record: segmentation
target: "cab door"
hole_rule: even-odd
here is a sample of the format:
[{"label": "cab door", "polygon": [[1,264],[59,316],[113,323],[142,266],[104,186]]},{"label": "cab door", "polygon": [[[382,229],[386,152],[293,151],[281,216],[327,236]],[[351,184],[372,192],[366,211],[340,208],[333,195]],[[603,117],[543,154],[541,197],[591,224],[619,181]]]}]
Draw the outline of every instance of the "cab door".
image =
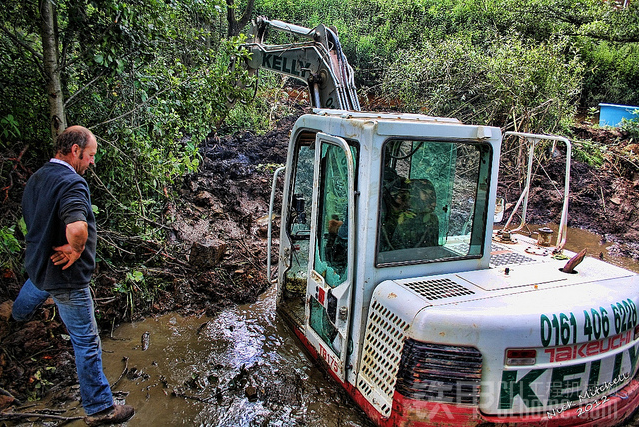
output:
[{"label": "cab door", "polygon": [[316,137],[311,232],[309,247],[310,252],[306,302],[306,336],[331,369],[340,379],[345,380],[345,365],[350,346],[349,331],[352,307],[356,219],[355,212],[355,173],[354,158],[355,148],[349,146],[344,139],[319,132]]}]

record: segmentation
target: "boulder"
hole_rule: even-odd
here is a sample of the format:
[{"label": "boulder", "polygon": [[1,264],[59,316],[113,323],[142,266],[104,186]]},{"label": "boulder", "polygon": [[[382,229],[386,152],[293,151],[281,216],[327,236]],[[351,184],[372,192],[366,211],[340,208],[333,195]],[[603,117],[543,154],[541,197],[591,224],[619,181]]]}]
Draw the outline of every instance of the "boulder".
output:
[{"label": "boulder", "polygon": [[227,247],[225,242],[218,240],[211,241],[213,242],[203,244],[197,242],[192,244],[189,257],[189,263],[193,266],[197,268],[209,269],[219,264],[223,257]]}]

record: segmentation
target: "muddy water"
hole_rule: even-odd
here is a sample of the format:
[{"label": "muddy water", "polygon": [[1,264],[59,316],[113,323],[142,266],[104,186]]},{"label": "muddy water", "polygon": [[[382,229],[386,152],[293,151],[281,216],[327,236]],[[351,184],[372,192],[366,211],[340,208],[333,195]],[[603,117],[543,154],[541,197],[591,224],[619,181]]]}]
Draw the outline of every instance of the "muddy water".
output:
[{"label": "muddy water", "polygon": [[[214,318],[200,317],[181,317],[173,313],[118,327],[111,338],[103,338],[105,372],[112,383],[118,381],[113,388],[118,401],[133,405],[137,414],[125,425],[133,426],[370,426],[371,422],[353,404],[339,386],[317,369],[304,352],[300,344],[275,313],[275,287],[271,287],[256,303],[226,310]],[[587,247],[590,255],[597,256],[602,252],[606,261],[638,272],[638,260],[609,256],[598,236],[578,229],[569,229],[567,249],[577,252]],[[79,407],[64,416],[84,416]],[[67,426],[84,426],[83,421],[74,421]]]},{"label": "muddy water", "polygon": [[[352,403],[341,389],[314,366],[290,331],[275,313],[275,287],[271,287],[255,304],[228,310],[211,319],[204,317],[182,317],[172,314],[122,326],[114,334],[114,339],[104,339],[105,367],[108,378],[115,382],[126,367],[129,372],[115,385],[114,390],[127,392],[126,402],[136,407],[136,416],[129,422],[128,426],[179,426],[202,425],[237,426],[366,426],[372,424]],[[567,249],[577,252],[588,247],[589,254],[597,257],[602,253],[606,261],[638,272],[638,260],[609,256],[599,236],[577,229],[569,229]]]},{"label": "muddy water", "polygon": [[372,424],[361,411],[355,408],[342,390],[315,367],[275,312],[275,286],[262,296],[256,304],[243,306],[222,312],[216,318],[196,317],[182,317],[172,314],[121,326],[114,333],[115,340],[107,338],[103,340],[105,371],[111,382],[115,382],[127,367],[128,372],[112,389],[129,393],[124,399],[136,408],[136,415],[128,422],[127,426],[197,426],[204,425],[229,426],[367,426]]},{"label": "muddy water", "polygon": [[[639,272],[639,263],[637,259],[626,257],[611,255],[607,249],[613,245],[611,242],[603,242],[601,236],[597,235],[585,230],[574,228],[568,228],[567,232],[566,249],[577,253],[586,248],[588,257],[600,258],[606,262],[637,273]],[[532,237],[537,238],[537,230],[542,227],[550,227],[553,231],[551,243],[554,247],[557,237],[558,225],[550,223],[545,225],[529,225],[528,229],[523,230],[523,232],[534,232]]]}]

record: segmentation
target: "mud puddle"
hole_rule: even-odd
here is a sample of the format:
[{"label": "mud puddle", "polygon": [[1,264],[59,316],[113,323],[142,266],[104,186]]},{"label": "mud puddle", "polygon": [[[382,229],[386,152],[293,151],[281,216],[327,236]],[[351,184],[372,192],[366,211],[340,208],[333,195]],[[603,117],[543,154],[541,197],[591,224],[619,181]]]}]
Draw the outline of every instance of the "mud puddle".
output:
[{"label": "mud puddle", "polygon": [[[565,248],[570,251],[577,253],[586,248],[587,250],[587,256],[597,258],[609,263],[637,273],[639,272],[639,262],[637,258],[629,257],[623,252],[618,249],[622,248],[614,243],[605,241],[601,236],[585,230],[571,227],[567,229],[567,238]],[[528,225],[519,233],[536,238],[538,237],[537,232],[539,228],[547,227],[553,230],[551,242],[552,248],[556,244],[558,229],[558,224],[548,223],[543,225]],[[497,225],[496,230],[501,229]],[[517,226],[517,224],[510,227],[511,228]]]},{"label": "mud puddle", "polygon": [[[182,317],[170,314],[123,325],[115,330],[112,338],[103,339],[105,373],[113,385],[114,397],[135,407],[137,413],[125,426],[368,426],[372,424],[340,388],[315,367],[284,323],[275,313],[275,285],[254,304],[241,306],[221,312],[217,317]],[[64,416],[84,416],[79,407],[75,412],[67,412]],[[83,421],[75,421],[67,426],[84,426]]]}]

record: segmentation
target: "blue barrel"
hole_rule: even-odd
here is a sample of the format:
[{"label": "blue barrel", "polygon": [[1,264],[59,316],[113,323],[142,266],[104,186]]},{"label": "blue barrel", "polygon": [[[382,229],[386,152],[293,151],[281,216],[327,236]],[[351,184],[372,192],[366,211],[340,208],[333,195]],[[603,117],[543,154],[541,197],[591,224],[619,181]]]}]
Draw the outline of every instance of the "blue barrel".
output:
[{"label": "blue barrel", "polygon": [[599,103],[600,110],[599,121],[599,126],[610,126],[614,127],[619,126],[623,118],[631,120],[635,118],[637,120],[639,106],[632,106],[611,104]]}]

